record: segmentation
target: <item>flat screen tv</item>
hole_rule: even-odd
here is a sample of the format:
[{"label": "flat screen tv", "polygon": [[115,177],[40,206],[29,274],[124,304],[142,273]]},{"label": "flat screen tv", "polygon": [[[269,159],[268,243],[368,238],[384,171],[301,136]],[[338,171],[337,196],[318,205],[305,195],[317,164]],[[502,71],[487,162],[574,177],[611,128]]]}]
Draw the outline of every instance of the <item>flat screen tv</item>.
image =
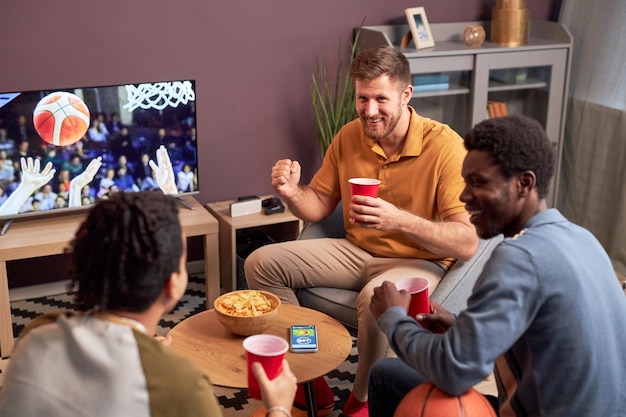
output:
[{"label": "flat screen tv", "polygon": [[78,210],[119,191],[160,190],[169,194],[190,194],[199,192],[195,107],[195,83],[192,79],[131,84],[0,93],[0,220],[12,220],[27,216],[57,213],[64,210]]}]

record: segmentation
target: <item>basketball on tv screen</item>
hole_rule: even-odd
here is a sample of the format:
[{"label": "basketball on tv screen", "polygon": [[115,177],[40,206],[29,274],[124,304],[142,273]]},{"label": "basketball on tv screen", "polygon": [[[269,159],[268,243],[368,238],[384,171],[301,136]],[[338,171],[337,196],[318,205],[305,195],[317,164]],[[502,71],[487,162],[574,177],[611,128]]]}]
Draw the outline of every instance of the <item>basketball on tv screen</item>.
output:
[{"label": "basketball on tv screen", "polygon": [[195,83],[192,79],[132,84],[0,93],[0,218],[15,218],[19,215],[40,214],[61,209],[84,207],[120,191],[160,190],[168,194],[198,193],[198,167],[195,108]]}]

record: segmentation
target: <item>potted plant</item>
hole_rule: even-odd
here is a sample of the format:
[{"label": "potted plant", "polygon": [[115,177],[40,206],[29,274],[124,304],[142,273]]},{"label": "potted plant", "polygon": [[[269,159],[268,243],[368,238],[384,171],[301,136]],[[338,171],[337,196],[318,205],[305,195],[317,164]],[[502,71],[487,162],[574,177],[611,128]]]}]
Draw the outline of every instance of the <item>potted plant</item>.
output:
[{"label": "potted plant", "polygon": [[357,30],[351,49],[350,59],[347,66],[341,58],[342,46],[340,41],[338,50],[337,63],[334,74],[330,73],[327,68],[327,62],[323,63],[316,59],[316,70],[313,74],[311,91],[313,108],[319,137],[322,158],[332,140],[343,125],[351,121],[356,117],[355,104],[355,91],[349,73],[349,68],[356,54],[356,48],[360,30]]}]

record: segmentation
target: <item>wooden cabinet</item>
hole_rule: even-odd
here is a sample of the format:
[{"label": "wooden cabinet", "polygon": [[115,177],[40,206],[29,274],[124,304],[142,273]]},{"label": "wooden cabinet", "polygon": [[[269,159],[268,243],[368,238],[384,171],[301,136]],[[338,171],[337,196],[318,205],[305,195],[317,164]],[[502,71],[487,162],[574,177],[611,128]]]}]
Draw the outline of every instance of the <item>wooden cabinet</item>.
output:
[{"label": "wooden cabinet", "polygon": [[[278,242],[296,239],[301,231],[303,225],[301,220],[294,216],[286,206],[284,212],[265,216],[262,212],[235,217],[230,216],[230,204],[236,200],[228,200],[206,204],[208,211],[219,221],[219,263],[221,267],[220,274],[220,283],[222,288],[229,291],[238,289],[237,282],[237,231],[252,230],[270,237],[274,241]],[[272,196],[261,196],[264,199]]]},{"label": "wooden cabinet", "polygon": [[358,42],[359,50],[381,45],[390,45],[402,51],[409,61],[415,89],[411,105],[422,115],[448,124],[462,136],[477,123],[489,117],[487,108],[489,102],[503,102],[508,114],[523,114],[539,121],[544,127],[553,144],[557,161],[556,172],[548,199],[548,205],[555,205],[563,142],[563,136],[572,42],[572,37],[565,27],[559,23],[544,21],[531,21],[528,44],[517,47],[505,47],[486,41],[479,47],[470,47],[463,41],[463,32],[468,24],[478,24],[483,26],[489,39],[489,22],[430,24],[435,42],[435,47],[417,50],[411,42],[406,48],[400,48],[401,40],[410,30],[408,25],[362,26]]}]

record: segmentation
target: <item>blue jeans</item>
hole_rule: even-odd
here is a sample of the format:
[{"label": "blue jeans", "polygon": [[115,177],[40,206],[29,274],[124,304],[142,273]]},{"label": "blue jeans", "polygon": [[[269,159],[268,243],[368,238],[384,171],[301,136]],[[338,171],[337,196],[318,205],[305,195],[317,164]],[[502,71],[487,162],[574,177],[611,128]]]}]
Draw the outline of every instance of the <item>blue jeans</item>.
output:
[{"label": "blue jeans", "polygon": [[[388,358],[376,362],[371,369],[368,392],[368,401],[369,417],[392,417],[395,412],[398,405],[406,394],[418,385],[428,381],[424,377],[401,360],[397,358]],[[497,397],[487,395],[485,396],[497,413],[498,405],[498,401]]]},{"label": "blue jeans", "polygon": [[397,358],[389,358],[378,361],[374,364],[371,370],[369,381],[368,394],[369,417],[392,417],[398,405],[404,396],[412,389],[418,385],[427,381],[426,379],[401,360]]}]

